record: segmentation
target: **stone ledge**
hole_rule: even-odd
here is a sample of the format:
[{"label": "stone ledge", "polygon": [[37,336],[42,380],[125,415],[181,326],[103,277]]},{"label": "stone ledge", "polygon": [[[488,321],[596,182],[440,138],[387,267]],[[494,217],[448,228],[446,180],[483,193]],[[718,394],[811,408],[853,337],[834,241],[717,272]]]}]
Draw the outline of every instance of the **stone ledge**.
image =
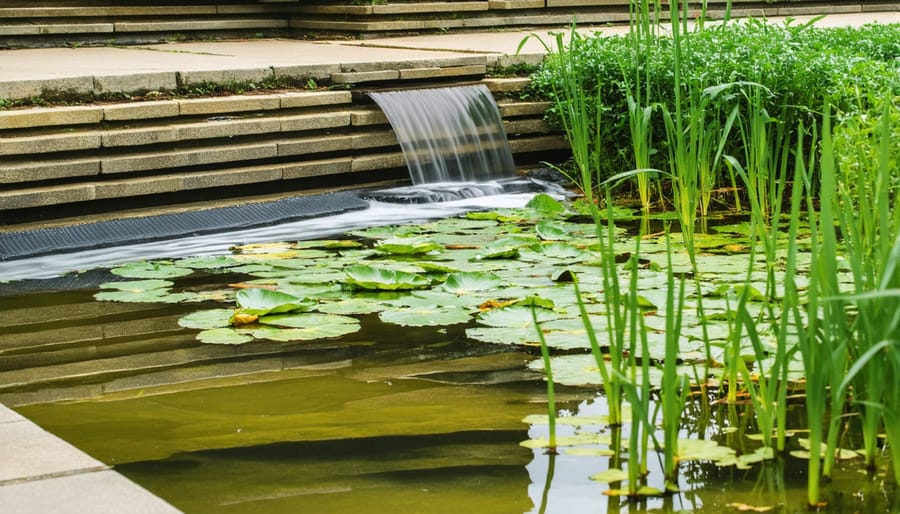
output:
[{"label": "stone ledge", "polygon": [[178,82],[179,86],[186,86],[207,83],[217,83],[221,84],[230,82],[241,83],[252,82],[257,83],[261,83],[274,78],[274,70],[270,67],[263,68],[238,69],[216,70],[205,70],[185,71],[177,72]]},{"label": "stone ledge", "polygon": [[251,19],[229,19],[225,20],[219,19],[188,21],[164,21],[144,22],[128,21],[115,23],[113,31],[117,33],[148,32],[206,31],[221,31],[247,29],[259,29],[288,28],[290,22],[281,18],[253,18]]},{"label": "stone ledge", "polygon": [[11,138],[0,138],[0,156],[8,155],[26,155],[81,150],[96,149],[101,146],[101,133],[94,131],[79,133],[61,133]]},{"label": "stone ledge", "polygon": [[41,107],[28,109],[8,111],[0,111],[0,130],[68,125],[95,124],[100,122],[103,117],[103,108],[98,106],[72,106],[68,107],[45,108]]},{"label": "stone ledge", "polygon": [[402,80],[418,80],[435,78],[454,77],[481,75],[483,76],[486,72],[486,65],[482,64],[477,64],[473,65],[459,66],[423,68],[401,69],[399,79]]},{"label": "stone ledge", "polygon": [[8,184],[33,182],[60,179],[95,176],[100,174],[100,160],[95,158],[87,159],[67,159],[47,161],[31,161],[27,160],[15,163],[3,163],[0,167],[0,182]]}]

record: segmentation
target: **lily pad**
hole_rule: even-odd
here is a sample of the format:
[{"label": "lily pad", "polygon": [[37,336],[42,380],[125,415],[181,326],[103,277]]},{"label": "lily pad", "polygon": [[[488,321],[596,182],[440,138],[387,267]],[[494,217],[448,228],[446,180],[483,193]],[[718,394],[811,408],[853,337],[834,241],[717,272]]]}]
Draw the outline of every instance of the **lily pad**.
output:
[{"label": "lily pad", "polygon": [[104,283],[99,286],[102,289],[114,289],[118,290],[138,293],[139,292],[154,290],[167,289],[175,284],[171,281],[159,279],[146,279],[148,280],[125,281]]},{"label": "lily pad", "polygon": [[460,307],[455,307],[451,306],[447,307],[434,305],[421,307],[386,310],[379,313],[379,317],[383,322],[406,326],[434,326],[449,325],[468,322],[471,318],[471,314],[467,309]]},{"label": "lily pad", "polygon": [[178,320],[178,325],[182,327],[196,329],[204,329],[223,328],[229,326],[229,321],[234,311],[230,309],[210,309],[195,312],[184,316]]},{"label": "lily pad", "polygon": [[286,293],[260,288],[241,289],[236,295],[236,302],[242,313],[247,314],[261,316],[268,314],[282,313],[301,310],[308,310],[315,306],[316,302],[311,300],[302,299]]},{"label": "lily pad", "polygon": [[430,286],[429,279],[419,274],[364,265],[349,266],[345,271],[346,282],[353,287],[361,289],[390,291],[395,290],[406,290],[421,289]]},{"label": "lily pad", "polygon": [[443,251],[444,247],[433,241],[427,239],[407,237],[409,238],[394,238],[382,240],[375,246],[375,250],[381,253],[401,255],[419,255]]},{"label": "lily pad", "polygon": [[500,277],[492,273],[474,272],[461,272],[450,274],[440,289],[458,295],[465,295],[472,291],[482,291],[496,289],[502,286],[504,282]]},{"label": "lily pad", "polygon": [[251,342],[254,338],[248,333],[231,328],[213,328],[215,329],[204,330],[197,334],[196,339],[204,343],[213,344],[237,345]]},{"label": "lily pad", "polygon": [[189,275],[193,273],[192,269],[177,266],[172,261],[142,261],[125,264],[117,267],[110,270],[113,274],[127,278],[156,279],[174,278]]},{"label": "lily pad", "polygon": [[594,481],[607,483],[624,481],[628,479],[628,473],[621,469],[615,468],[611,468],[604,471],[591,475],[589,479]]}]

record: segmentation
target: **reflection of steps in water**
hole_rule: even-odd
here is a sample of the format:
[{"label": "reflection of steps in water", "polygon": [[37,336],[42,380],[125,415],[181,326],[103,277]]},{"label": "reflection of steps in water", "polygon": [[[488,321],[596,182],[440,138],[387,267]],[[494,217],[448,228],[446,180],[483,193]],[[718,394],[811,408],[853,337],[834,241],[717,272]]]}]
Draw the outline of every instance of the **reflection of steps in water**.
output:
[{"label": "reflection of steps in water", "polygon": [[523,193],[536,193],[543,192],[558,196],[565,196],[565,190],[557,184],[530,177],[519,177],[508,179],[476,183],[466,182],[448,182],[425,184],[371,191],[366,192],[365,196],[378,201],[397,203],[418,204],[427,203],[444,202],[504,194]]},{"label": "reflection of steps in water", "polygon": [[515,166],[501,117],[496,102],[486,85],[369,93],[371,98],[382,108],[399,140],[413,183],[417,185],[444,182],[478,182],[514,176]]}]

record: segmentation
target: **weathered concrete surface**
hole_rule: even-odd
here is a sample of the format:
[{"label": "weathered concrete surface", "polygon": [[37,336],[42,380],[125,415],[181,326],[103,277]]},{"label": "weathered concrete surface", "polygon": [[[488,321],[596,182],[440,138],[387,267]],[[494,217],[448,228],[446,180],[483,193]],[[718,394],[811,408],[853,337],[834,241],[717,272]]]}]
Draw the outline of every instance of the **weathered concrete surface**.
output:
[{"label": "weathered concrete surface", "polygon": [[[519,62],[535,62],[545,51],[537,39],[531,38],[516,55],[519,43],[533,31],[518,30],[371,39],[360,41],[306,41],[281,39],[221,42],[193,42],[124,47],[87,47],[10,50],[0,51],[0,98],[13,99],[32,97],[46,91],[69,91],[82,94],[135,90],[166,90],[179,80],[191,82],[209,80],[213,81],[256,80],[272,76],[323,79],[337,75],[341,82],[368,80],[370,76],[355,74],[364,70],[377,80],[391,78],[402,69],[445,68],[449,66],[511,64]],[[895,11],[831,14],[816,22],[820,26],[845,26],[876,22],[883,23],[900,22],[900,12],[894,4]],[[628,28],[620,26],[583,27],[578,31],[612,34],[624,32]],[[791,11],[799,23],[814,17]],[[547,40],[552,30],[541,30],[536,32]]]},{"label": "weathered concrete surface", "polygon": [[180,511],[71,445],[47,432],[0,403],[0,477],[0,504],[5,512],[21,514],[45,514],[54,513],[167,514]]}]

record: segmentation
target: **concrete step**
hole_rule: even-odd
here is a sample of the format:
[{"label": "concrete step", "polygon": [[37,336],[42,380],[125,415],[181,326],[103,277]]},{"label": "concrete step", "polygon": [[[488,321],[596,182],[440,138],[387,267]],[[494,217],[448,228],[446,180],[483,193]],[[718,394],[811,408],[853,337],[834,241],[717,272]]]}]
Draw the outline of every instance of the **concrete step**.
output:
[{"label": "concrete step", "polygon": [[[100,204],[127,199],[146,200],[153,197],[207,191],[230,195],[239,194],[234,188],[283,184],[288,188],[304,187],[295,181],[370,182],[405,176],[405,162],[384,114],[368,98],[363,89],[344,90],[295,91],[221,97],[10,110],[0,112],[0,212],[35,211],[51,206]],[[547,159],[543,152],[566,150],[566,142],[542,119],[548,103],[517,100],[514,95],[528,84],[527,79],[482,79],[500,99],[499,107],[515,156],[525,165]],[[449,82],[446,74],[439,74],[428,86],[478,83],[478,81]]]}]

